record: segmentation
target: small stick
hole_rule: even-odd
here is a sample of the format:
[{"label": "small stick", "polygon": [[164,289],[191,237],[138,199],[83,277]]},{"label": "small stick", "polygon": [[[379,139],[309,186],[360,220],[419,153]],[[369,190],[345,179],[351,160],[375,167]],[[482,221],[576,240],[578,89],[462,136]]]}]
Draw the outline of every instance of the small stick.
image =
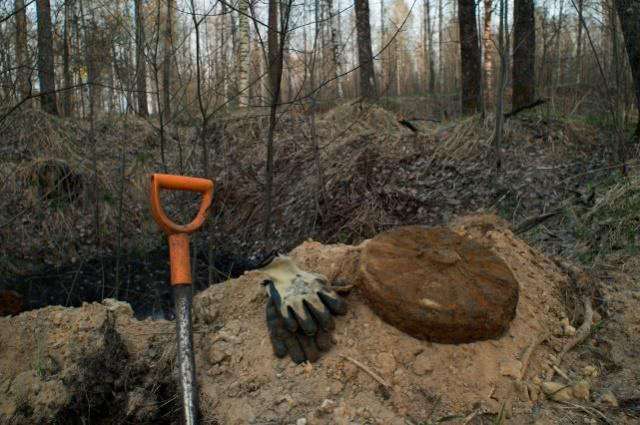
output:
[{"label": "small stick", "polygon": [[480,414],[482,409],[476,409],[470,414],[464,418],[462,424],[465,425],[469,424],[474,418]]},{"label": "small stick", "polygon": [[557,366],[555,365],[552,366],[552,367],[558,375],[559,375],[566,380],[566,381],[570,383],[572,382],[571,380],[565,372]]},{"label": "small stick", "polygon": [[530,346],[526,349],[522,357],[522,366],[520,376],[520,380],[524,379],[530,360],[531,356],[538,345],[542,344],[549,337],[548,333],[542,333],[537,339],[532,342]]},{"label": "small stick", "polygon": [[340,354],[340,356],[351,362],[371,376],[375,380],[380,384],[389,389],[391,388],[391,385],[378,375],[369,368],[357,360],[344,354]]},{"label": "small stick", "polygon": [[576,403],[572,403],[567,401],[561,401],[561,404],[580,410],[593,416],[600,417],[605,423],[610,424],[614,424],[611,420],[599,410],[595,408],[591,407],[584,406]]}]

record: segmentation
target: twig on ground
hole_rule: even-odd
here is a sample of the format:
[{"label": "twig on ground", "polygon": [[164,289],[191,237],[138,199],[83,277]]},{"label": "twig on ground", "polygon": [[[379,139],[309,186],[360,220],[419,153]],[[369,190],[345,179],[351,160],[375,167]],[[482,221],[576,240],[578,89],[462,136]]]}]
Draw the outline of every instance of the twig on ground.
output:
[{"label": "twig on ground", "polygon": [[522,364],[520,376],[520,380],[524,379],[529,363],[531,356],[537,347],[539,345],[546,341],[550,334],[544,332],[539,335],[537,339],[532,342],[523,354],[521,362]]},{"label": "twig on ground", "polygon": [[604,421],[605,423],[613,425],[615,423],[596,408],[584,406],[579,404],[566,401],[562,401],[561,404],[568,406],[574,409],[580,410],[595,417],[598,417]]},{"label": "twig on ground", "polygon": [[462,422],[463,425],[466,425],[470,423],[473,419],[479,415],[482,411],[481,409],[477,409],[472,412],[472,413],[465,417],[463,421]]},{"label": "twig on ground", "polygon": [[386,388],[391,390],[391,385],[365,365],[353,358],[344,354],[340,354],[340,356],[351,362],[371,376],[375,380],[380,384]]},{"label": "twig on ground", "polygon": [[549,100],[546,99],[537,99],[537,100],[531,103],[518,108],[508,113],[504,114],[504,118],[507,119],[512,117],[526,110],[531,109],[532,109],[545,103]]},{"label": "twig on ground", "polygon": [[562,212],[562,209],[557,209],[547,213],[526,219],[516,226],[514,230],[514,234],[518,235],[526,232],[543,223],[549,219],[557,215]]},{"label": "twig on ground", "polygon": [[572,381],[566,373],[556,365],[553,365],[552,367],[555,372],[568,382],[571,383]]}]

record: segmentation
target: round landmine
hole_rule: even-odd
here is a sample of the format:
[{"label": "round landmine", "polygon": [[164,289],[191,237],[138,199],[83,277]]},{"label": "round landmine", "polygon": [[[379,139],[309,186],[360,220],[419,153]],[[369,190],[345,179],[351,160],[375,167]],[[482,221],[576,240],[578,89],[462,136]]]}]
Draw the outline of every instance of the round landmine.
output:
[{"label": "round landmine", "polygon": [[367,242],[363,248],[360,266],[360,288],[374,312],[387,322],[399,329],[417,338],[442,343],[463,343],[500,337],[507,329],[515,315],[519,292],[518,283],[506,263],[485,247],[444,227],[430,228],[419,226],[404,226],[382,233]]}]

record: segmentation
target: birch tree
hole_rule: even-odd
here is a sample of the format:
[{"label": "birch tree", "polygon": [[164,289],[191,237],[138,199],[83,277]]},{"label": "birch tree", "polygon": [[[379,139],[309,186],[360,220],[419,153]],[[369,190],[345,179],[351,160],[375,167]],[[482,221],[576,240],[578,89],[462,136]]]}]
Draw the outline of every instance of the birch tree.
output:
[{"label": "birch tree", "polygon": [[249,54],[250,36],[248,14],[249,13],[248,0],[239,0],[238,7],[238,61],[237,65],[238,85],[239,96],[238,101],[240,107],[248,106],[249,102],[248,73],[250,57]]},{"label": "birch tree", "polygon": [[342,66],[340,41],[341,37],[339,23],[339,17],[340,11],[339,0],[337,3],[337,10],[334,10],[333,0],[327,0],[327,8],[330,14],[330,35],[333,64],[333,73],[336,80],[336,85],[337,97],[340,99],[344,97],[344,92],[340,76],[342,73]]}]

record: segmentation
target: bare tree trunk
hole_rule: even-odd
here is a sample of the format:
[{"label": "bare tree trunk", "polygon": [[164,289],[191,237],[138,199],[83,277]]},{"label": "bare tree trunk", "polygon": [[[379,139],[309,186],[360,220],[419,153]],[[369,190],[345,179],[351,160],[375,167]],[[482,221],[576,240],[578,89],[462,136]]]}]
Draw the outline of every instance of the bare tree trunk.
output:
[{"label": "bare tree trunk", "polygon": [[395,59],[394,63],[396,88],[395,92],[397,96],[401,96],[401,77],[400,68],[402,60],[401,55],[402,51],[400,48],[400,43],[396,36],[395,42],[394,40]]},{"label": "bare tree trunk", "polygon": [[[203,176],[210,179],[211,171],[210,173],[209,150],[207,142],[209,116],[208,111],[208,105],[206,105],[203,98],[202,81],[200,34],[200,26],[205,18],[198,16],[194,0],[190,0],[192,21],[194,25],[196,55],[195,59],[196,63],[196,95],[201,118],[200,140],[202,151]],[[207,249],[207,260],[208,279],[206,285],[211,284],[213,279],[213,246],[212,221],[209,219],[206,225]],[[224,14],[222,18],[226,18]]]},{"label": "bare tree trunk", "polygon": [[275,128],[277,121],[276,116],[280,93],[280,84],[282,69],[279,65],[281,62],[281,56],[278,44],[278,0],[268,0],[268,35],[267,33],[268,50],[267,54],[268,60],[268,65],[269,87],[271,98],[270,119],[267,137],[267,154],[265,172],[265,205],[263,221],[263,238],[268,241],[271,236],[271,226],[273,181],[274,139]]},{"label": "bare tree trunk", "polygon": [[228,70],[227,52],[226,23],[228,11],[226,3],[222,1],[221,6],[221,10],[219,34],[219,64],[220,72],[218,78],[218,80],[222,82],[222,102],[226,103],[229,98],[229,81],[227,80]]},{"label": "bare tree trunk", "polygon": [[[484,11],[483,34],[483,67],[484,87],[485,105],[490,104],[490,100],[494,98],[495,96],[493,92],[494,79],[493,70],[494,46],[492,35],[491,25],[493,8],[493,0],[484,0]],[[485,109],[489,109],[487,105]]]},{"label": "bare tree trunk", "polygon": [[171,106],[170,102],[171,92],[171,65],[173,52],[172,51],[172,27],[173,5],[173,0],[166,0],[166,9],[165,24],[163,42],[163,111],[165,124],[169,124],[171,113]]},{"label": "bare tree trunk", "polygon": [[[552,99],[556,96],[558,87],[563,81],[564,69],[564,62],[561,54],[562,46],[560,32],[563,26],[564,18],[564,0],[559,0],[558,21],[555,37],[556,37],[555,52],[555,57],[557,61],[556,72],[553,84],[553,87],[551,91],[552,95]],[[555,101],[551,102],[555,104]]]},{"label": "bare tree trunk", "polygon": [[31,67],[28,59],[27,44],[27,29],[26,10],[24,0],[15,0],[16,20],[16,62],[17,70],[16,74],[17,78],[18,100],[23,101],[31,95]]},{"label": "bare tree trunk", "polygon": [[135,33],[136,53],[136,88],[137,94],[138,114],[142,117],[147,117],[149,114],[147,95],[147,81],[145,49],[146,40],[145,38],[144,17],[142,7],[142,0],[134,0],[136,35]]},{"label": "bare tree trunk", "polygon": [[334,12],[333,0],[327,0],[327,8],[330,14],[330,31],[331,47],[333,63],[333,75],[336,80],[336,94],[339,100],[344,97],[344,93],[342,83],[340,76],[342,73],[342,67],[340,46],[339,17],[340,10],[338,1],[337,11]]},{"label": "bare tree trunk", "polygon": [[71,33],[69,30],[71,23],[71,9],[74,4],[70,1],[66,1],[64,4],[64,17],[63,40],[63,82],[65,90],[63,94],[63,112],[66,117],[73,115],[73,107],[74,103],[73,98],[73,90],[68,89],[73,86],[73,80],[70,68],[71,54]]},{"label": "bare tree trunk", "polygon": [[380,48],[379,46],[380,54],[379,60],[380,64],[380,70],[379,83],[381,88],[381,92],[385,92],[385,88],[389,83],[391,72],[384,67],[390,67],[390,55],[391,51],[390,49],[382,50],[387,42],[386,17],[386,13],[385,0],[380,0]]},{"label": "bare tree trunk", "polygon": [[461,63],[462,85],[462,114],[471,114],[475,113],[479,110],[480,96],[481,73],[480,64],[480,55],[476,21],[475,0],[459,0],[458,13]]},{"label": "bare tree trunk", "polygon": [[515,0],[514,5],[514,33],[513,40],[514,44],[513,55],[512,80],[513,88],[512,105],[513,109],[517,109],[533,102],[535,98],[535,52],[536,48],[535,39],[535,29],[534,6],[533,0]]},{"label": "bare tree trunk", "polygon": [[115,112],[116,108],[115,91],[116,78],[115,77],[115,70],[116,54],[115,45],[111,42],[111,54],[108,63],[103,64],[108,68],[108,82],[109,80],[108,97],[109,95],[107,106],[108,104],[108,111],[111,113]]},{"label": "bare tree trunk", "polygon": [[59,115],[58,111],[55,87],[55,77],[53,51],[53,42],[50,5],[49,0],[37,0],[36,4],[37,8],[38,30],[38,74],[40,86],[40,102],[42,110],[53,115]]},{"label": "bare tree trunk", "polygon": [[[636,105],[640,112],[640,3],[636,0],[614,0],[625,41],[625,45],[632,75],[635,87]],[[635,132],[635,141],[640,143],[640,117]]]},{"label": "bare tree trunk", "polygon": [[430,0],[424,0],[425,14],[424,21],[425,29],[426,33],[426,37],[424,41],[427,45],[426,52],[426,72],[428,72],[428,77],[427,92],[433,94],[435,87],[435,74],[434,59],[433,38],[433,34],[431,16]]},{"label": "bare tree trunk", "polygon": [[443,22],[444,18],[443,13],[443,0],[438,0],[438,41],[439,39],[438,48],[438,85],[441,92],[443,91],[443,65],[444,61],[443,54]]},{"label": "bare tree trunk", "polygon": [[239,0],[238,7],[238,65],[237,63],[238,72],[239,107],[248,106],[250,102],[249,99],[248,77],[249,59],[249,45],[250,39],[248,13],[248,0]]},{"label": "bare tree trunk", "polygon": [[355,0],[356,23],[358,50],[358,54],[360,73],[360,96],[370,100],[377,98],[377,90],[374,70],[369,13],[369,5],[368,0]]},{"label": "bare tree trunk", "polygon": [[579,84],[582,80],[582,30],[583,10],[583,6],[584,0],[577,0],[577,8],[578,18],[577,29],[576,52],[576,62],[577,66],[576,73],[576,82]]},{"label": "bare tree trunk", "polygon": [[500,7],[498,43],[500,62],[500,71],[496,93],[495,125],[492,143],[493,147],[493,155],[495,170],[496,181],[502,165],[502,157],[501,148],[503,136],[504,112],[504,93],[507,85],[509,50],[508,21],[508,0],[499,0]]},{"label": "bare tree trunk", "polygon": [[277,80],[279,72],[278,61],[278,38],[279,0],[269,0],[268,21],[269,28],[268,29],[268,63],[269,87],[272,101],[279,88]]}]

